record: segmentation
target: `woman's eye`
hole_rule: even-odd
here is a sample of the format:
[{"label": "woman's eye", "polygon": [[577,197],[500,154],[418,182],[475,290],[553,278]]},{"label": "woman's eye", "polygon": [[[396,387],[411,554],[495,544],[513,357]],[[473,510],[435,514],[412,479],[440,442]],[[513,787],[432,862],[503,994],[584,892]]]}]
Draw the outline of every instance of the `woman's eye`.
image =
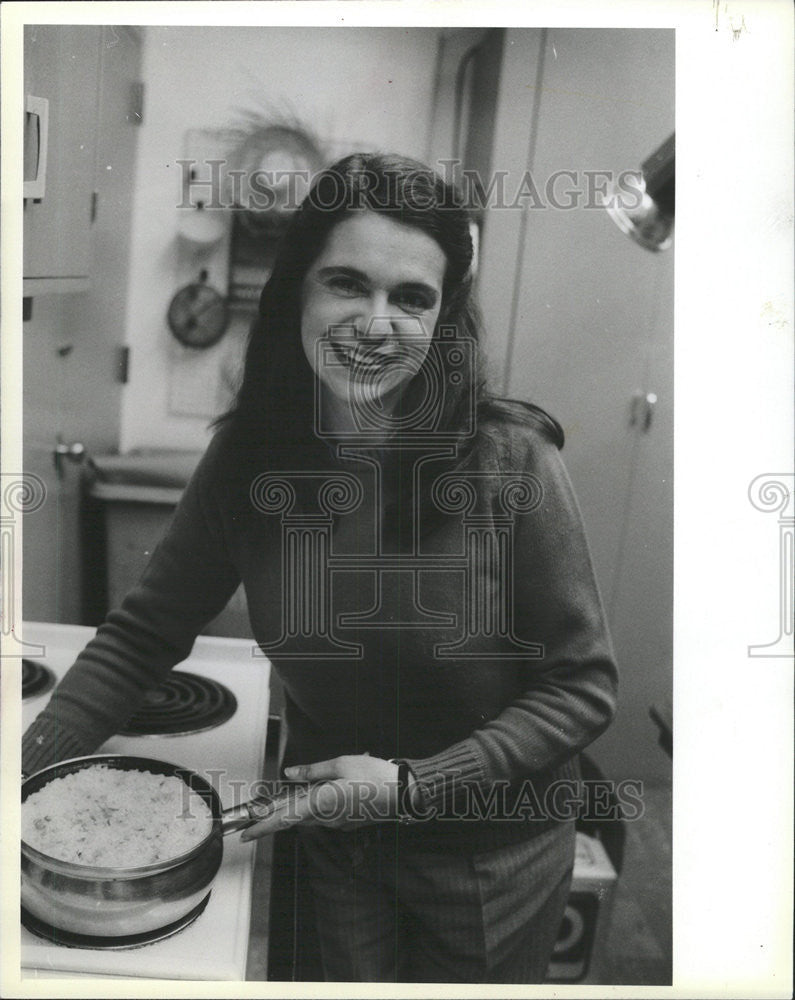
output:
[{"label": "woman's eye", "polygon": [[329,279],[328,285],[331,289],[344,295],[357,295],[361,290],[361,284],[354,278],[342,275],[338,275]]},{"label": "woman's eye", "polygon": [[426,296],[420,293],[407,291],[398,293],[395,297],[396,303],[402,308],[407,311],[414,312],[421,312],[430,308],[431,304]]}]

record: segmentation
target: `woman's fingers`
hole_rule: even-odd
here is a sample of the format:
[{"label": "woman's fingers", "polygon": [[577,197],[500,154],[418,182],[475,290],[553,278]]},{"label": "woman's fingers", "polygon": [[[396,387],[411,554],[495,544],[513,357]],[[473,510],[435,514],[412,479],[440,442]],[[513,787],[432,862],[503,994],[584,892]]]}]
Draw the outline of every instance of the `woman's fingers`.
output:
[{"label": "woman's fingers", "polygon": [[295,765],[285,769],[285,776],[291,780],[302,781],[321,781],[332,780],[341,776],[339,769],[339,758],[318,762],[306,765]]},{"label": "woman's fingers", "polygon": [[351,805],[349,798],[349,790],[343,782],[330,781],[317,784],[297,790],[282,798],[275,800],[266,815],[246,829],[241,835],[241,841],[246,842],[285,829],[297,823],[312,824],[319,823],[331,826],[339,826],[346,825],[350,819]]},{"label": "woman's fingers", "polygon": [[310,819],[311,806],[307,789],[300,789],[274,801],[266,815],[254,824],[244,830],[241,836],[241,841],[246,842],[284,829],[298,822],[304,822]]},{"label": "woman's fingers", "polygon": [[390,818],[394,813],[394,799],[397,764],[361,753],[308,764],[291,766],[285,769],[285,776],[292,781],[307,783],[303,787],[291,789],[289,795],[275,801],[265,815],[246,830],[240,839],[247,841],[272,833],[298,823],[319,824],[336,828],[343,828]]}]

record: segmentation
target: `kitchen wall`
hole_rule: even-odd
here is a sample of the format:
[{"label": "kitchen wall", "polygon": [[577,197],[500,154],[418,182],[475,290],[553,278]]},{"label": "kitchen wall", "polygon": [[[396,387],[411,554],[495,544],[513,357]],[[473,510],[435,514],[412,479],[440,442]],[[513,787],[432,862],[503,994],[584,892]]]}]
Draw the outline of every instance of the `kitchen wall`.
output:
[{"label": "kitchen wall", "polygon": [[134,202],[130,278],[126,322],[126,342],[130,348],[129,380],[123,396],[120,451],[141,447],[202,449],[209,439],[207,414],[189,416],[192,396],[199,411],[210,380],[225,351],[236,350],[232,338],[245,336],[240,328],[207,352],[191,355],[174,340],[165,321],[170,300],[179,287],[197,278],[200,268],[206,266],[211,280],[222,292],[225,275],[224,247],[209,258],[192,258],[176,238],[181,191],[178,159],[185,156],[184,133],[194,129],[221,129],[234,124],[246,108],[296,115],[333,151],[361,145],[398,151],[423,159],[427,153],[438,31],[428,28],[204,28],[148,26],[145,30],[143,77],[145,88],[143,123],[140,128]]}]

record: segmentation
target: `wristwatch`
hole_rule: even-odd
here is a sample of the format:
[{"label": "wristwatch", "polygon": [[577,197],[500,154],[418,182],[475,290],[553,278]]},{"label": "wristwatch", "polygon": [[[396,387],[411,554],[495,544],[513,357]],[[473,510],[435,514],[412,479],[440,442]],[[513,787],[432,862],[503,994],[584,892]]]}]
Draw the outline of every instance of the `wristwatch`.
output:
[{"label": "wristwatch", "polygon": [[413,807],[412,797],[410,792],[409,777],[412,770],[406,761],[398,759],[390,759],[389,762],[398,765],[397,791],[398,797],[398,821],[402,823],[410,823],[415,822],[420,818]]}]

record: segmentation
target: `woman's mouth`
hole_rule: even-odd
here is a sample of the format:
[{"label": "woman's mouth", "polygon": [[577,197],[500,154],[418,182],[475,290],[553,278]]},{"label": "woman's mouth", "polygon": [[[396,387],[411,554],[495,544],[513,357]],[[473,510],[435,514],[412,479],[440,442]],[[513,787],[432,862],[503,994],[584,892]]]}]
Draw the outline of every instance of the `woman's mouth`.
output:
[{"label": "woman's mouth", "polygon": [[363,347],[357,344],[349,346],[339,343],[331,342],[337,359],[345,366],[357,372],[374,373],[380,370],[389,362],[395,359],[395,354],[391,352],[384,352],[372,347]]}]

